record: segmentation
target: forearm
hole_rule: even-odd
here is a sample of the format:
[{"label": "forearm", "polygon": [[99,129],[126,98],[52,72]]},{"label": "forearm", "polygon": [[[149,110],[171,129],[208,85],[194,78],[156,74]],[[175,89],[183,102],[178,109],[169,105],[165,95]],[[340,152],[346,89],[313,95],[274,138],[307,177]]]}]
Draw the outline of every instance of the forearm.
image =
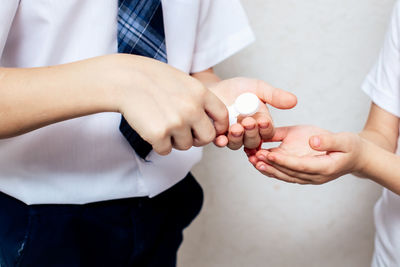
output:
[{"label": "forearm", "polygon": [[359,134],[361,137],[386,150],[393,153],[396,151],[397,145],[397,140],[394,138],[390,139],[388,138],[378,131],[374,130],[375,129],[366,128]]},{"label": "forearm", "polygon": [[396,193],[400,195],[400,158],[399,156],[384,149],[368,141],[364,141],[363,149],[363,153],[364,161],[363,167],[358,175],[370,179]]},{"label": "forearm", "polygon": [[366,124],[363,131],[358,135],[362,137],[362,144],[361,155],[358,160],[364,163],[361,165],[363,166],[359,176],[366,177],[399,194],[400,194],[400,157],[396,154],[399,130],[399,118],[376,105],[377,104],[372,103],[370,113]]},{"label": "forearm", "polygon": [[117,111],[115,98],[113,100],[115,94],[111,93],[111,88],[106,88],[100,81],[100,77],[96,77],[96,73],[100,74],[103,70],[94,70],[92,66],[96,66],[96,62],[92,62],[101,59],[92,59],[74,63],[51,67],[24,69],[0,69],[0,138],[6,138],[22,134],[35,129],[60,121],[100,112]]},{"label": "forearm", "polygon": [[363,130],[359,135],[363,138],[392,153],[396,151],[399,131],[399,118],[376,105],[377,104],[372,103],[368,119],[365,126]]}]

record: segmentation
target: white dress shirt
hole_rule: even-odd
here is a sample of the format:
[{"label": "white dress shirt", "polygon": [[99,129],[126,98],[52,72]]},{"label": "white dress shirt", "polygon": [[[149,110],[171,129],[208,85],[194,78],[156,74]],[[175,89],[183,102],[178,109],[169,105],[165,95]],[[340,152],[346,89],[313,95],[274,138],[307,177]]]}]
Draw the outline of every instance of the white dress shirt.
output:
[{"label": "white dress shirt", "polygon": [[[28,204],[55,203],[85,203],[112,199],[142,196],[155,196],[180,181],[201,158],[201,149],[195,148],[185,152],[174,150],[170,155],[162,157],[151,151],[148,163],[138,158],[119,131],[120,113],[101,113],[54,124],[17,137],[0,141],[0,190]],[[117,0],[2,0],[0,7],[0,66],[17,68],[47,66],[70,62],[117,52]],[[253,35],[243,10],[238,0],[164,0],[163,5],[168,63],[188,73],[198,72],[211,67],[230,56],[253,41]]]},{"label": "white dress shirt", "polygon": [[[371,98],[374,103],[388,112],[400,118],[400,1],[397,2],[381,53],[377,62],[368,75],[363,85],[363,89]],[[375,251],[372,263],[372,267],[396,267],[400,266],[400,196],[387,189],[383,189],[382,196],[375,205],[374,214],[376,230],[375,241]]]}]

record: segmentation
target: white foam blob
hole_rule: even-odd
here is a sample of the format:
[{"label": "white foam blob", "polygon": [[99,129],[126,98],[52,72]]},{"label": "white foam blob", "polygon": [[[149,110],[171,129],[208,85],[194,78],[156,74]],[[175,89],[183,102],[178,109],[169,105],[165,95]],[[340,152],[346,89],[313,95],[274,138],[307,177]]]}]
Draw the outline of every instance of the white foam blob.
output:
[{"label": "white foam blob", "polygon": [[237,97],[234,104],[232,106],[228,107],[230,122],[230,124],[233,124],[237,122],[237,117],[240,116],[251,116],[258,112],[261,103],[259,99],[255,94],[251,93],[244,93]]},{"label": "white foam blob", "polygon": [[242,94],[238,97],[237,98],[234,104],[235,109],[236,109],[239,114],[240,115],[247,116],[251,116],[255,114],[259,110],[260,102],[259,98],[254,94],[252,93],[245,93],[243,94]]}]

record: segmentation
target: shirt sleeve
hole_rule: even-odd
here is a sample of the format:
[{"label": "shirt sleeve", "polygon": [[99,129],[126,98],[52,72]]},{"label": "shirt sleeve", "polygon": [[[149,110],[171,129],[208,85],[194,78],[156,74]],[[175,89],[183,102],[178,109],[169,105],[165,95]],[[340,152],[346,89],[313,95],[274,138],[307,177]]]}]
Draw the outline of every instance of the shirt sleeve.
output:
[{"label": "shirt sleeve", "polygon": [[192,64],[191,73],[199,72],[214,66],[237,52],[253,42],[255,38],[250,26],[246,15],[239,1],[240,0],[210,0],[206,1],[201,1],[200,16],[199,14],[196,41]]},{"label": "shirt sleeve", "polygon": [[369,96],[374,103],[383,109],[399,117],[400,117],[400,34],[400,2],[397,1],[385,40],[378,59],[376,63],[367,76],[362,86],[362,90]]},{"label": "shirt sleeve", "polygon": [[6,41],[15,15],[19,4],[19,0],[1,0],[0,11],[0,59],[3,52]]}]

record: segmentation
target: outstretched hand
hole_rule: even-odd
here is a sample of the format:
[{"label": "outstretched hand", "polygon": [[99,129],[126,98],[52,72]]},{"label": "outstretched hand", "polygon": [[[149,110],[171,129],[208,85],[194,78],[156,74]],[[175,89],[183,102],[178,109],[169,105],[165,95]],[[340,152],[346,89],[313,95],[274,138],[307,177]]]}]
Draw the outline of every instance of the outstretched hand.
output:
[{"label": "outstretched hand", "polygon": [[[217,83],[209,89],[214,93],[228,106],[232,105],[237,97],[243,93],[250,92],[256,94],[262,102],[280,109],[289,109],[294,107],[297,103],[297,99],[295,95],[280,89],[275,88],[263,81],[254,79],[244,78],[234,78]],[[251,149],[259,147],[262,140],[268,140],[274,135],[275,131],[272,120],[267,105],[261,105],[260,109],[254,116],[243,118],[238,117],[238,123],[230,126],[229,131],[226,136],[222,135],[215,140],[215,144],[220,147],[228,146],[231,149],[236,150],[244,146]]]},{"label": "outstretched hand", "polygon": [[255,153],[248,151],[249,161],[262,173],[267,176],[276,178],[286,182],[304,184],[323,184],[339,177],[347,173],[360,171],[362,165],[361,152],[364,140],[356,134],[348,133],[341,133],[335,134],[320,128],[312,126],[294,126],[290,127],[277,128],[274,136],[268,141],[273,142],[282,142],[278,147],[266,150],[262,149]]}]

